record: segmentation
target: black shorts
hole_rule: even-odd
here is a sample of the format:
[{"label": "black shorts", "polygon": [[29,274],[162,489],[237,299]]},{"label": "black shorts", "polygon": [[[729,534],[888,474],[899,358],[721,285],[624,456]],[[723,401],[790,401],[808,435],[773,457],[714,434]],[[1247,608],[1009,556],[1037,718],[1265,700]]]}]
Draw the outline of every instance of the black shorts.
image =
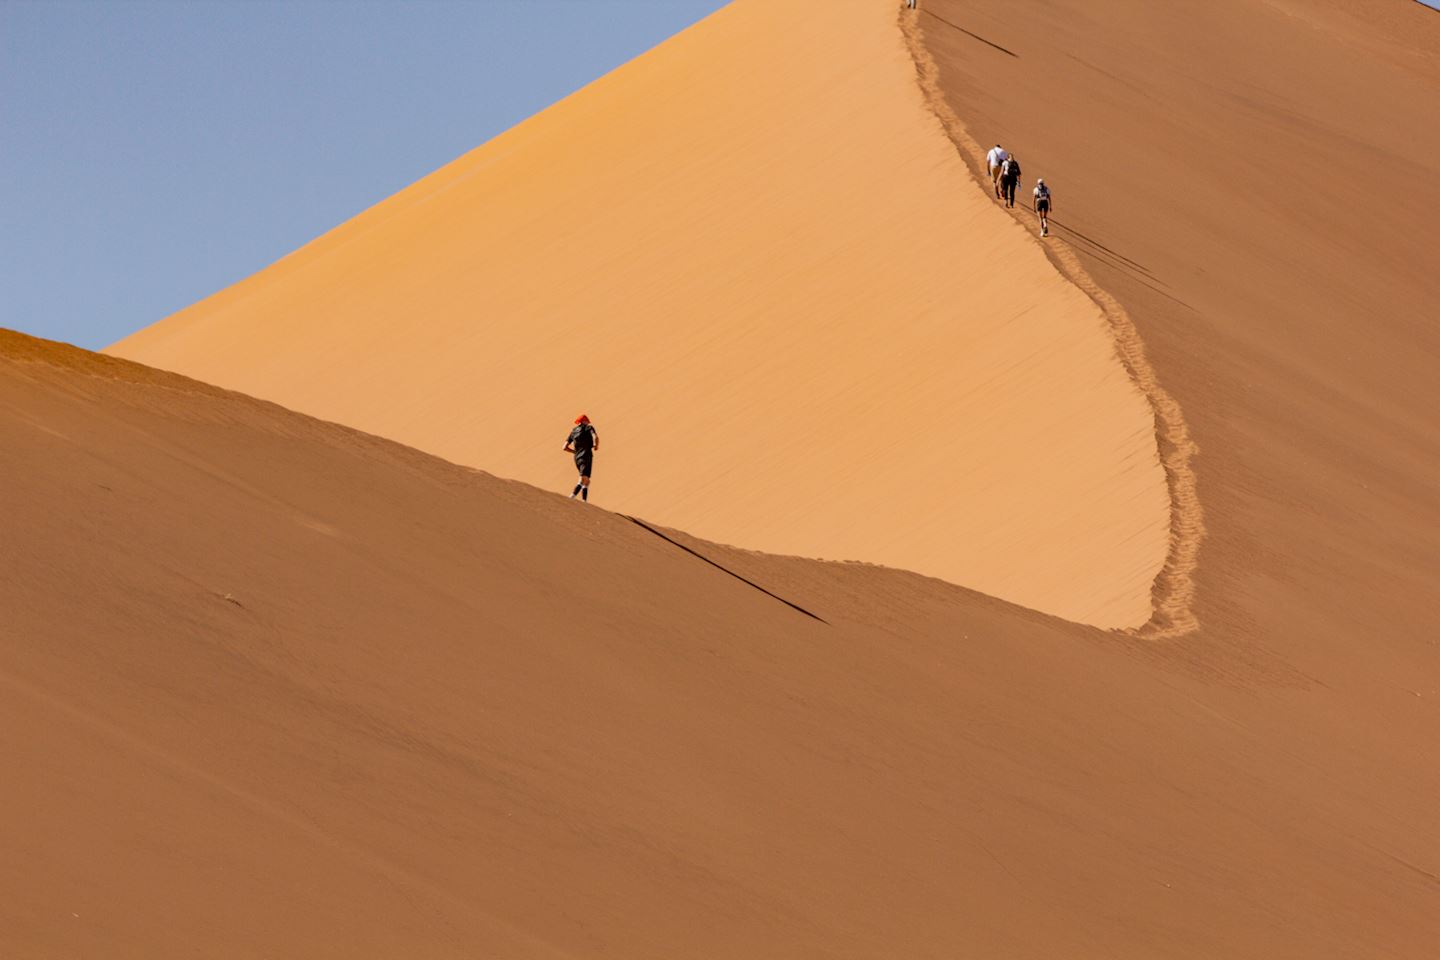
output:
[{"label": "black shorts", "polygon": [[1050,207],[1049,201],[1045,200],[1038,200],[1035,204],[1035,209],[1037,213],[1044,214],[1048,214]]},{"label": "black shorts", "polygon": [[586,478],[591,477],[593,461],[593,451],[589,450],[575,452],[574,459],[576,466],[580,476]]}]

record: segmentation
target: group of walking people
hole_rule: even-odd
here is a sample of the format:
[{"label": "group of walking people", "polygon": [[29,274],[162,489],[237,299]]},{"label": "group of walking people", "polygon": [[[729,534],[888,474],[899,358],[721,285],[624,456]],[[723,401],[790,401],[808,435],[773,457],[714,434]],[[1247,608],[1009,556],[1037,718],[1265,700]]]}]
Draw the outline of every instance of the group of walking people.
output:
[{"label": "group of walking people", "polygon": [[[997,143],[987,154],[986,163],[994,185],[995,196],[1012,209],[1015,204],[1015,196],[1022,173],[1018,158]],[[1048,236],[1049,214],[1054,206],[1051,193],[1043,178],[1038,178],[1032,194],[1034,209],[1039,221],[1041,238]]]},{"label": "group of walking people", "polygon": [[[994,185],[995,196],[1012,209],[1015,204],[1015,195],[1020,183],[1021,169],[1018,159],[998,143],[987,154],[986,163]],[[1039,236],[1048,237],[1049,214],[1053,208],[1053,200],[1049,189],[1043,179],[1037,179],[1033,192],[1034,209],[1039,221]],[[907,9],[918,10],[918,0],[904,0]]]}]

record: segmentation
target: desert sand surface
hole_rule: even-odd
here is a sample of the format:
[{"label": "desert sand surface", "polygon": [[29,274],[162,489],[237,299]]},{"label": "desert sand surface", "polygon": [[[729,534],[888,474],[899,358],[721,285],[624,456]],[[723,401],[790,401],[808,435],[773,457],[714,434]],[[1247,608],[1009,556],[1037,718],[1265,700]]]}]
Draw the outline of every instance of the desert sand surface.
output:
[{"label": "desert sand surface", "polygon": [[1381,666],[1361,674],[1333,647],[1286,657],[1258,638],[1166,642],[1075,625],[919,575],[869,566],[772,557],[670,536],[810,614],[805,614],[618,516],[258,401],[116,359],[0,333],[0,443],[7,532],[0,547],[0,761],[0,953],[7,957],[1007,957],[1423,957],[1436,942],[1434,690],[1416,698]]},{"label": "desert sand surface", "polygon": [[602,437],[595,478],[596,502],[717,540],[771,552],[864,561],[915,570],[1076,621],[1135,628],[1152,620],[1152,589],[1171,548],[1170,492],[1157,450],[1155,412],[1117,354],[1108,317],[1047,261],[1038,243],[981,195],[916,85],[915,67],[890,4],[873,0],[741,0],[253,277],[115,345],[109,352],[215,383],[545,488],[569,491],[575,469],[560,449],[575,415],[588,412]]},{"label": "desert sand surface", "polygon": [[[1244,651],[1282,658],[1313,680],[1313,697],[1368,703],[1349,719],[1355,729],[1387,730],[1397,753],[1365,761],[1345,728],[1333,731],[1333,754],[1374,764],[1366,816],[1373,822],[1408,823],[1404,846],[1429,905],[1410,919],[1411,947],[1319,948],[1317,956],[1425,956],[1440,940],[1440,817],[1406,818],[1403,798],[1421,782],[1436,796],[1434,731],[1440,726],[1440,485],[1440,255],[1432,233],[1440,198],[1440,15],[1417,4],[1362,0],[1344,2],[1088,3],[929,0],[907,23],[937,67],[945,105],[965,126],[958,140],[978,171],[972,143],[1005,143],[1056,190],[1056,264],[1077,267],[1125,306],[1166,389],[1180,403],[1193,440],[1206,535],[1193,582],[1198,630],[1180,642],[1200,659]],[[1314,917],[1319,927],[1347,926],[1345,917]]]},{"label": "desert sand surface", "polygon": [[1362,2],[1085,3],[1080,0],[1008,3],[931,1],[907,21],[938,68],[946,105],[964,124],[963,138],[1014,147],[1030,177],[1044,176],[1057,192],[1055,262],[1077,267],[1127,307],[1157,373],[1181,406],[1195,442],[1206,533],[1194,586],[1200,633],[1184,641],[1197,650],[1211,643],[1265,647],[1295,658],[1306,672],[1329,683],[1374,685],[1375,692],[1433,689],[1438,675],[1436,577],[1440,570],[1440,259],[1427,224],[1440,210],[1440,16],[1417,4]]},{"label": "desert sand surface", "polygon": [[169,373],[8,333],[0,334],[0,770],[0,956],[533,957],[1433,958],[1440,939],[1440,614],[1440,397],[1440,274],[1425,218],[1440,212],[1440,14],[1403,2],[923,2],[923,12],[885,23],[916,55],[911,82],[974,170],[973,144],[1002,141],[1057,190],[1050,266],[1088,296],[1143,398],[1183,408],[1185,434],[1158,433],[1152,455],[1168,466],[1184,440],[1200,504],[1205,538],[1170,537],[1168,564],[1184,563],[1186,619],[1143,635],[1096,629],[903,570],[771,556],[664,530],[669,542],[619,515]]}]

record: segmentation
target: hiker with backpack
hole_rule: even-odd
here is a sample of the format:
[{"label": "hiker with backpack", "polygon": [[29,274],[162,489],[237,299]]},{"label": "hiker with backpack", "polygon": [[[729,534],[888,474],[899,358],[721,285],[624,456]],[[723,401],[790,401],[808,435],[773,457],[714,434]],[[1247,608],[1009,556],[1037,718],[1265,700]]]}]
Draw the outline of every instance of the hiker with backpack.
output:
[{"label": "hiker with backpack", "polygon": [[582,413],[574,422],[576,424],[568,436],[563,451],[572,453],[576,467],[579,473],[579,479],[570,496],[572,500],[578,495],[584,502],[588,502],[588,493],[593,465],[594,454],[598,451],[598,434],[587,415]]},{"label": "hiker with backpack", "polygon": [[1040,224],[1040,237],[1048,237],[1048,219],[1053,203],[1051,193],[1043,178],[1038,178],[1033,192],[1034,208]]},{"label": "hiker with backpack", "polygon": [[1001,197],[1007,206],[1013,208],[1015,201],[1015,196],[1021,174],[1021,169],[1017,158],[1012,154],[1001,163],[1000,179]]}]

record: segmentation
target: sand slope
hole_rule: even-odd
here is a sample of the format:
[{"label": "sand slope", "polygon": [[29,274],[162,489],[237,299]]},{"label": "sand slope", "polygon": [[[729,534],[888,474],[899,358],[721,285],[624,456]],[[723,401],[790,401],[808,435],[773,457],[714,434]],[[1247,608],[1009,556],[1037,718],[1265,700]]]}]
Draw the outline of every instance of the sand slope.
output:
[{"label": "sand slope", "polygon": [[[1417,784],[1436,794],[1433,736],[1440,727],[1440,620],[1434,587],[1440,574],[1440,327],[1440,269],[1428,225],[1440,211],[1440,69],[1440,16],[1416,4],[1364,0],[1189,3],[969,2],[931,0],[917,21],[950,103],[977,138],[1016,147],[1030,171],[1057,185],[1059,254],[1078,264],[1129,309],[1155,367],[1183,408],[1195,442],[1207,537],[1194,583],[1199,631],[1183,641],[1194,657],[1220,660],[1261,651],[1287,659],[1317,684],[1310,697],[1336,714],[1326,727],[1334,763],[1370,764],[1374,775],[1361,801],[1372,823],[1391,823],[1430,905],[1394,929],[1372,928],[1376,943],[1352,951],[1357,956],[1426,956],[1440,940],[1440,820],[1403,812]],[[1406,950],[1387,940],[1399,930],[1424,931]],[[1323,929],[1348,928],[1351,918],[1326,916],[1309,921]],[[1309,877],[1296,877],[1295,897],[1314,891]],[[1355,739],[1385,729],[1385,746]],[[1316,956],[1350,955],[1334,944]]]},{"label": "sand slope", "polygon": [[[1259,644],[1315,661],[1314,675],[1420,690],[1436,683],[1434,581],[1440,566],[1440,384],[1439,269],[1425,226],[1440,210],[1440,105],[1440,16],[1418,5],[1365,0],[1319,4],[1233,0],[1212,4],[1082,3],[963,3],[935,0],[916,21],[939,67],[949,103],[978,138],[1016,146],[1030,171],[1056,184],[1059,243],[1052,250],[1078,265],[1128,307],[1157,371],[1182,406],[1196,442],[1207,533],[1195,593],[1203,641]],[[1115,179],[1112,144],[1126,152],[1125,179]],[[1236,158],[1255,152],[1258,175]]]},{"label": "sand slope", "polygon": [[604,437],[596,476],[599,501],[717,539],[768,551],[862,560],[913,569],[1068,618],[1108,626],[1136,626],[1150,619],[1152,584],[1169,548],[1169,503],[1149,404],[1128,380],[1099,309],[1046,262],[1038,244],[975,189],[920,93],[891,5],[870,0],[743,0],[244,282],[115,345],[111,352],[224,385],[549,489],[568,489],[574,471],[560,448],[572,417],[586,410]]},{"label": "sand slope", "polygon": [[808,617],[616,516],[168,374],[7,333],[0,335],[0,482],[7,532],[0,544],[0,712],[0,953],[7,957],[876,957],[1422,957],[1436,939],[1432,768],[1404,765],[1411,751],[1440,748],[1424,702],[1314,679],[1261,649],[1242,657],[1130,639],[1056,620],[910,573],[748,554],[673,536],[824,619]]},{"label": "sand slope", "polygon": [[[949,104],[979,137],[1007,140],[1058,189],[1060,269],[1082,269],[1125,307],[1195,437],[1206,530],[1189,634],[1144,640],[1067,623],[910,573],[773,557],[672,537],[824,619],[817,622],[620,518],[170,374],[0,334],[0,610],[0,954],[7,956],[458,956],[1431,958],[1440,939],[1440,706],[1434,579],[1440,570],[1437,272],[1414,218],[1440,209],[1439,130],[1419,120],[1440,112],[1440,16],[1407,3],[926,3],[919,22]],[[1260,143],[1300,187],[1304,203],[1238,175],[1234,156]],[[1097,130],[1135,154],[1138,173],[1120,193]],[[1412,173],[1393,197],[1376,189],[1368,151]]]}]

